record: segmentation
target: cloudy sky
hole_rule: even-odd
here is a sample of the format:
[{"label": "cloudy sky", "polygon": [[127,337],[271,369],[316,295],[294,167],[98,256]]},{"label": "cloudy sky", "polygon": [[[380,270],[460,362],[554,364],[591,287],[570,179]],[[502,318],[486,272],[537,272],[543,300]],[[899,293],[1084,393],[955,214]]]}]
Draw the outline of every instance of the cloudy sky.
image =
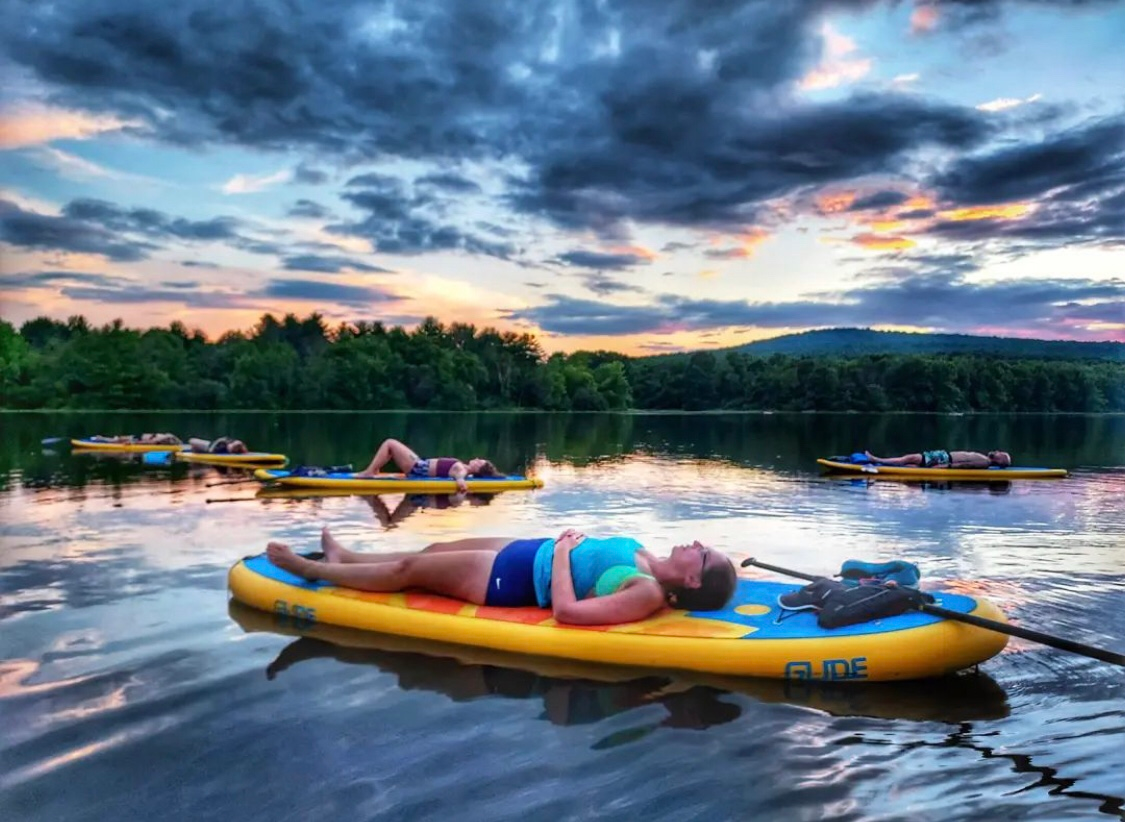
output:
[{"label": "cloudy sky", "polygon": [[16,322],[43,314],[149,326],[179,319],[213,334],[250,326],[263,311],[323,312],[330,320],[374,319],[410,325],[425,316],[535,332],[549,351],[599,346],[633,353],[729,345],[807,328],[845,325],[1060,338],[1125,340],[1125,3],[1106,0],[420,0],[176,0],[8,0],[0,50],[4,95],[0,104],[0,317]]}]

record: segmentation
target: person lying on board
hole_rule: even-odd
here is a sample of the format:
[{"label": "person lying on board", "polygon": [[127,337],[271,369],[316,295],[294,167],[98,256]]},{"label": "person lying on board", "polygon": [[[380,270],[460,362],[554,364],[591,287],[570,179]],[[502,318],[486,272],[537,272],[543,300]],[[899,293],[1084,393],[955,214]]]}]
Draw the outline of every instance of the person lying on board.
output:
[{"label": "person lying on board", "polygon": [[396,592],[414,588],[480,605],[499,607],[549,607],[559,623],[598,625],[631,622],[645,619],[666,607],[707,611],[722,609],[734,594],[737,578],[733,562],[725,555],[698,542],[675,546],[664,559],[649,553],[638,541],[627,537],[590,538],[569,528],[556,539],[544,538],[479,537],[432,544],[417,553],[360,554],[344,548],[325,527],[321,540],[324,562],[296,555],[285,543],[269,542],[266,556],[276,566],[304,578],[370,592]]},{"label": "person lying on board", "polygon": [[483,458],[472,458],[467,463],[455,458],[448,457],[430,458],[422,458],[402,442],[394,439],[387,439],[379,447],[368,466],[362,471],[355,475],[360,478],[377,476],[388,462],[392,461],[408,479],[450,478],[454,480],[458,491],[463,493],[469,491],[465,481],[467,477],[497,477],[502,476],[491,461]]},{"label": "person lying on board", "polygon": [[890,466],[914,466],[928,468],[985,469],[992,467],[1006,468],[1011,466],[1012,461],[1009,453],[996,450],[985,453],[970,451],[931,450],[890,458],[878,458],[865,450],[865,455],[872,463]]},{"label": "person lying on board", "polygon": [[242,441],[229,437],[224,436],[210,441],[205,439],[197,438],[189,438],[189,445],[193,453],[227,454],[243,454],[248,453],[248,449]]},{"label": "person lying on board", "polygon": [[175,435],[170,433],[144,433],[140,435],[125,435],[111,436],[95,435],[88,438],[92,442],[127,445],[183,445],[182,441]]}]

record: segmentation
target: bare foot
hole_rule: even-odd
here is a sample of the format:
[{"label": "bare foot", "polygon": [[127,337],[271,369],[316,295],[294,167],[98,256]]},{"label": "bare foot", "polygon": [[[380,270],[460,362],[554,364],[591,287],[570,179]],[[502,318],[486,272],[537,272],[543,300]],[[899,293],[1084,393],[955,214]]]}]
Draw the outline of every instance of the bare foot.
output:
[{"label": "bare foot", "polygon": [[322,529],[321,540],[321,548],[325,556],[325,561],[333,563],[344,562],[343,556],[346,550],[331,534],[328,527],[326,526]]},{"label": "bare foot", "polygon": [[267,546],[267,556],[270,562],[280,568],[308,579],[315,579],[315,563],[298,556],[285,544],[277,542],[270,542]]},{"label": "bare foot", "polygon": [[867,451],[864,452],[864,453],[866,457],[869,461],[875,462],[877,459],[871,452]]}]

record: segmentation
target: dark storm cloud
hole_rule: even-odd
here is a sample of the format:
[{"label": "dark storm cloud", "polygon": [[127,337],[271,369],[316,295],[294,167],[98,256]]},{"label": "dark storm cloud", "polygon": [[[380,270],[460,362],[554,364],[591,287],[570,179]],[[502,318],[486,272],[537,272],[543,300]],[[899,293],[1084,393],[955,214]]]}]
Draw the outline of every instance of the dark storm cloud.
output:
[{"label": "dark storm cloud", "polygon": [[330,210],[317,202],[306,199],[299,199],[291,206],[287,212],[287,216],[296,217],[318,219],[326,219],[331,216]]},{"label": "dark storm cloud", "polygon": [[[978,112],[897,95],[859,95],[840,102],[794,108],[774,116],[736,105],[734,100],[709,100],[689,131],[657,137],[650,130],[662,128],[665,113],[655,100],[677,97],[670,87],[684,78],[667,77],[668,88],[647,92],[653,99],[622,102],[619,112],[601,125],[602,139],[592,145],[577,142],[543,153],[522,186],[510,198],[515,209],[547,217],[564,227],[600,230],[627,220],[721,229],[744,225],[759,216],[759,203],[806,187],[847,180],[863,175],[895,172],[915,148],[932,145],[967,150],[983,141],[989,129]],[[648,117],[650,124],[632,122]]]},{"label": "dark storm cloud", "polygon": [[203,221],[192,221],[178,217],[172,217],[156,210],[144,208],[126,209],[106,201],[91,199],[75,199],[63,207],[63,215],[70,218],[100,225],[113,232],[141,234],[153,238],[168,239],[172,238],[190,241],[212,241],[233,239],[238,236],[236,230],[240,221],[230,217],[218,217]]},{"label": "dark storm cloud", "polygon": [[148,242],[125,239],[101,225],[63,215],[55,216],[26,211],[10,201],[0,200],[0,240],[18,247],[100,255],[115,262],[132,262],[144,259],[158,246]]},{"label": "dark storm cloud", "polygon": [[329,225],[325,229],[336,234],[358,236],[367,239],[382,253],[417,254],[428,252],[460,250],[470,253],[507,259],[517,251],[514,245],[462,230],[441,220],[442,208],[430,191],[419,192],[400,179],[377,173],[368,173],[350,179],[340,196],[366,214],[360,221]]},{"label": "dark storm cloud", "polygon": [[327,273],[338,273],[345,269],[366,272],[394,273],[387,269],[353,260],[345,257],[307,254],[287,256],[283,261],[283,268],[287,270],[304,271]]},{"label": "dark storm cloud", "polygon": [[906,193],[893,190],[882,190],[858,198],[848,207],[848,211],[859,211],[875,209],[880,209],[902,204],[910,197]]},{"label": "dark storm cloud", "polygon": [[665,244],[661,249],[661,253],[672,253],[685,250],[692,250],[697,247],[695,244],[691,243],[672,241]]},{"label": "dark storm cloud", "polygon": [[13,274],[0,276],[0,283],[3,287],[16,289],[49,287],[57,283],[74,283],[104,287],[118,287],[134,284],[131,280],[110,275],[88,272],[54,271],[41,271]]},{"label": "dark storm cloud", "polygon": [[393,294],[376,288],[310,280],[280,280],[276,279],[268,282],[261,295],[270,298],[339,303],[349,305],[364,305],[372,303],[391,301],[397,299]]},{"label": "dark storm cloud", "polygon": [[175,303],[192,308],[226,309],[247,306],[246,296],[238,293],[198,291],[185,291],[178,289],[150,289],[135,284],[128,288],[108,288],[77,286],[68,286],[61,289],[61,294],[71,300],[112,304],[142,304],[168,302]]},{"label": "dark storm cloud", "polygon": [[770,328],[877,325],[882,324],[923,325],[953,331],[1006,324],[1017,328],[1027,324],[1102,319],[1119,323],[1125,314],[1125,281],[1057,280],[1020,280],[995,283],[969,283],[958,274],[926,274],[828,294],[811,295],[807,300],[773,303],[692,299],[676,295],[663,295],[645,306],[618,306],[554,294],[544,306],[508,312],[511,319],[531,321],[547,332],[574,335],[621,335],[689,330],[698,331],[739,326]]},{"label": "dark storm cloud", "polygon": [[1112,5],[1120,0],[1021,0],[1017,3],[1010,0],[928,0],[928,4],[936,7],[939,11],[940,26],[954,28],[959,28],[989,23],[1000,17],[1006,7],[1014,7],[1020,5],[1044,7],[1055,7],[1060,9],[1083,10]]},{"label": "dark storm cloud", "polygon": [[154,241],[219,242],[250,253],[271,255],[284,253],[285,245],[248,236],[239,232],[245,223],[235,218],[223,216],[197,221],[175,216],[150,208],[126,208],[107,201],[83,198],[71,201],[63,209],[63,217],[119,235],[135,234]]},{"label": "dark storm cloud", "polygon": [[[69,109],[114,114],[159,140],[195,147],[215,143],[338,158],[341,164],[408,160],[440,170],[418,177],[409,188],[393,179],[368,175],[351,181],[346,198],[363,214],[338,221],[333,230],[370,239],[381,251],[410,254],[453,249],[508,259],[517,253],[511,238],[450,217],[452,204],[486,197],[475,182],[448,169],[479,161],[520,169],[499,202],[521,214],[542,217],[565,229],[591,229],[604,238],[626,239],[635,223],[726,229],[760,218],[767,200],[870,175],[903,173],[918,150],[932,146],[970,154],[1012,124],[1005,119],[913,95],[874,92],[814,105],[793,94],[794,84],[824,56],[824,14],[894,5],[873,0],[666,0],[573,0],[480,0],[473,2],[362,0],[269,2],[190,0],[161,5],[142,0],[8,0],[9,16],[20,23],[0,29],[0,45],[9,60],[50,91],[52,102]],[[1045,191],[1034,179],[1078,186],[1097,178],[1102,168],[1079,147],[1054,146],[1064,162],[1055,171],[1030,172],[1046,154],[1026,141],[951,167],[941,181],[950,201],[972,202],[1004,192]],[[940,14],[952,22],[978,21],[1002,6],[999,0],[940,0]],[[212,239],[236,230],[235,223],[217,220],[160,227],[182,239]],[[295,184],[324,184],[329,174],[306,160],[292,171]],[[1101,5],[1097,0],[1039,0],[1038,5],[1066,8]],[[259,241],[227,241],[255,253],[281,253]],[[113,248],[118,259],[140,258],[145,249]],[[314,203],[295,215],[325,219]],[[104,238],[74,241],[104,248]]]},{"label": "dark storm cloud", "polygon": [[419,187],[429,186],[457,194],[477,193],[481,191],[480,186],[473,181],[460,175],[448,172],[425,175],[417,179],[414,184]]},{"label": "dark storm cloud", "polygon": [[623,270],[640,265],[647,265],[651,261],[645,256],[629,253],[608,253],[580,250],[575,250],[558,255],[557,261],[571,266],[604,270]]},{"label": "dark storm cloud", "polygon": [[586,288],[595,293],[604,296],[616,293],[629,292],[644,292],[641,287],[623,282],[602,272],[598,272],[585,276],[582,281]]},{"label": "dark storm cloud", "polygon": [[708,249],[703,252],[704,256],[710,259],[724,260],[746,258],[747,254],[745,247],[731,247],[716,249]]},{"label": "dark storm cloud", "polygon": [[219,267],[217,264],[207,261],[191,260],[183,260],[179,261],[180,266],[189,267],[215,269]]},{"label": "dark storm cloud", "polygon": [[[10,58],[52,89],[59,105],[120,115],[161,140],[197,145],[215,141],[259,148],[329,152],[348,160],[403,158],[440,164],[469,160],[514,160],[525,171],[505,202],[519,212],[543,216],[564,227],[593,228],[605,236],[624,237],[626,221],[721,227],[750,220],[762,201],[806,186],[897,170],[912,151],[931,144],[965,151],[990,133],[981,112],[894,94],[868,95],[817,106],[793,103],[785,90],[820,59],[825,45],[819,27],[826,10],[875,6],[874,0],[809,0],[805,2],[675,0],[559,3],[548,0],[448,3],[435,0],[412,2],[266,3],[189,0],[159,7],[143,0],[63,0],[53,3],[13,0],[12,18],[21,22],[0,32]],[[509,244],[457,230],[413,200],[396,202],[385,195],[353,198],[370,216],[337,229],[373,239],[389,252],[409,253],[456,248],[504,258],[513,252]],[[437,199],[477,194],[474,182],[445,171],[418,179],[415,189]],[[320,171],[298,169],[294,179],[319,177]]]},{"label": "dark storm cloud", "polygon": [[309,185],[320,185],[329,181],[329,173],[311,166],[306,163],[301,163],[294,168],[291,179],[294,183]]},{"label": "dark storm cloud", "polygon": [[118,262],[133,262],[146,259],[169,242],[221,242],[252,253],[277,254],[283,252],[284,246],[241,235],[235,230],[243,224],[232,217],[216,217],[208,220],[194,221],[146,208],[125,208],[103,200],[77,199],[65,205],[58,216],[26,211],[12,202],[0,201],[0,240],[21,247],[96,254]]},{"label": "dark storm cloud", "polygon": [[1092,123],[1045,140],[1011,146],[960,159],[933,179],[932,184],[944,202],[959,205],[991,204],[1036,199],[1056,190],[1081,186],[1076,193],[1082,198],[1096,195],[1102,186],[1120,182],[1125,164],[1125,117],[1118,117]]},{"label": "dark storm cloud", "polygon": [[926,227],[925,232],[945,239],[965,242],[1002,241],[1015,253],[1044,248],[1093,244],[1108,246],[1125,244],[1125,180],[1122,188],[1104,197],[1076,202],[1069,200],[1066,192],[1044,199],[1031,213],[1016,219],[943,220]]},{"label": "dark storm cloud", "polygon": [[895,215],[895,218],[901,220],[926,219],[932,217],[936,212],[931,209],[913,209],[906,211],[900,212]]}]

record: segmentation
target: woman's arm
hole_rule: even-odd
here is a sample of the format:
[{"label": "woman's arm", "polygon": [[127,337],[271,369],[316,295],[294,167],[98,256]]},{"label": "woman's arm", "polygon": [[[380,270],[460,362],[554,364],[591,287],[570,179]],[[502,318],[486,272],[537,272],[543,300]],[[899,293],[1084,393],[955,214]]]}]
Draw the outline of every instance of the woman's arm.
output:
[{"label": "woman's arm", "polygon": [[643,619],[664,606],[664,594],[659,584],[650,580],[636,580],[612,595],[579,600],[574,591],[570,560],[570,551],[585,539],[585,535],[569,528],[556,540],[553,554],[551,589],[553,615],[559,623],[592,625],[622,623]]},{"label": "woman's arm", "polygon": [[[666,604],[661,586],[653,580],[637,579],[611,595],[576,601],[562,607],[556,602],[552,603],[554,617],[560,623],[584,625],[615,624],[642,620],[662,609]],[[554,596],[554,580],[552,580],[552,596]]]},{"label": "woman's arm", "polygon": [[449,477],[455,480],[458,491],[462,493],[467,493],[468,489],[465,479],[468,473],[468,467],[463,463],[459,461],[449,468]]}]

